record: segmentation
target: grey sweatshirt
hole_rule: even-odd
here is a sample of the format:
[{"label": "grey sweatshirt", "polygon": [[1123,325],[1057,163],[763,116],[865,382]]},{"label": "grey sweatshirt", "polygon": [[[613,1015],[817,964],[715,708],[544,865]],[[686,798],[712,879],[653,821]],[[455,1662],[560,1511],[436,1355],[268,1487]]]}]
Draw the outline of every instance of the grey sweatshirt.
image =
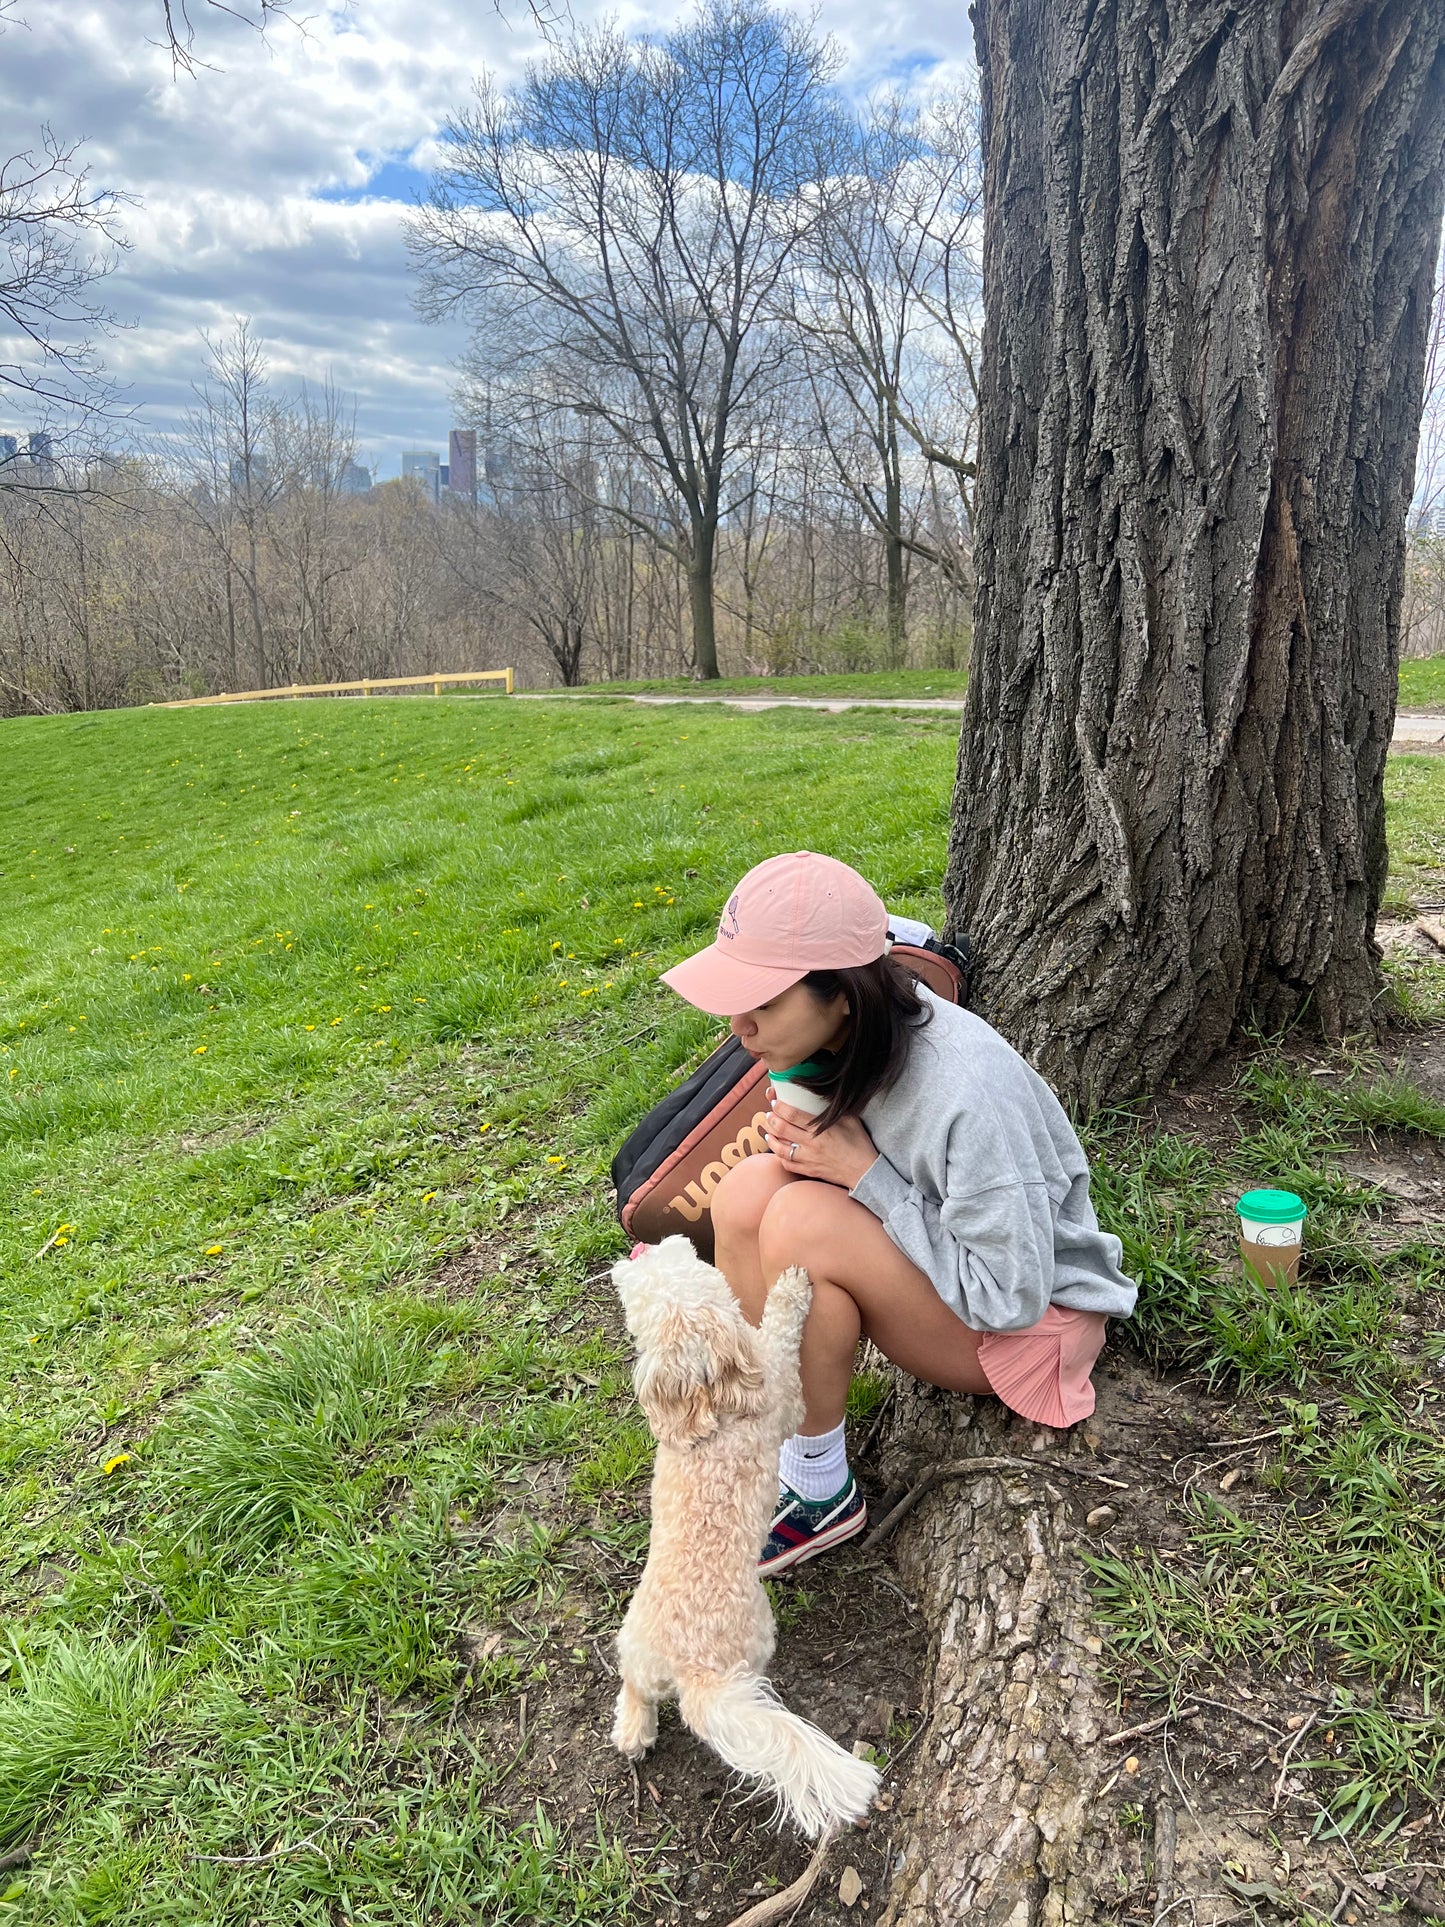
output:
[{"label": "grey sweatshirt", "polygon": [[931,1021],[913,1033],[905,1066],[895,1085],[868,1103],[861,1116],[880,1154],[850,1194],[877,1216],[898,1248],[928,1276],[943,1300],[973,1329],[994,1332],[1025,1329],[1038,1322],[1051,1303],[1126,1318],[1134,1309],[1138,1288],[1120,1271],[1121,1243],[1100,1230],[1090,1198],[1087,1159],[1062,1107],[1047,1083],[995,1030],[975,1014],[941,1001],[920,984],[920,993],[933,1009]]}]

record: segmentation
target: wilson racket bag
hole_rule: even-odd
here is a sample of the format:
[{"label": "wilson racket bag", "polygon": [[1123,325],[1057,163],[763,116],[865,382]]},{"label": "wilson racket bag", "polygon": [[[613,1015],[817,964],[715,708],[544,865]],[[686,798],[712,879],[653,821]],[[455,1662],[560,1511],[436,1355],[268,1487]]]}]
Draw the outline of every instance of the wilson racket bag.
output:
[{"label": "wilson racket bag", "polygon": [[[710,1197],[730,1166],[768,1149],[762,1135],[768,1104],[768,1071],[730,1033],[702,1064],[645,1116],[616,1154],[611,1171],[620,1222],[633,1239],[653,1244],[678,1231],[690,1238],[701,1256],[711,1262],[714,1246],[710,1212]],[[911,919],[891,918],[892,957],[939,997],[962,1005],[967,997],[967,949],[944,943],[928,925]]]}]

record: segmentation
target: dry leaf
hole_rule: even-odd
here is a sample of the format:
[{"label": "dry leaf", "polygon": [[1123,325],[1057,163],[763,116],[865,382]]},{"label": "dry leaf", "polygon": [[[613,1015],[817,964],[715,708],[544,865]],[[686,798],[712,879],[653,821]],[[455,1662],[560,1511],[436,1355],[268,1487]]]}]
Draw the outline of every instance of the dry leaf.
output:
[{"label": "dry leaf", "polygon": [[839,1881],[838,1896],[843,1905],[850,1908],[857,1902],[863,1891],[863,1883],[856,1869],[850,1864],[845,1868]]}]

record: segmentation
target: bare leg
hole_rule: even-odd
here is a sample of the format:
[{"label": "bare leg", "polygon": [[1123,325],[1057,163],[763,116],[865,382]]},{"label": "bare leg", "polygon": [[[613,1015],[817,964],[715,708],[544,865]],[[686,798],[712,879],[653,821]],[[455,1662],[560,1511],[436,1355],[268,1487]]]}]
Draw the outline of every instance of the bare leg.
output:
[{"label": "bare leg", "polygon": [[806,1267],[812,1283],[812,1304],[803,1333],[801,1373],[806,1413],[801,1429],[807,1436],[824,1433],[842,1422],[858,1337],[866,1334],[888,1358],[922,1381],[981,1396],[991,1390],[977,1360],[977,1336],[940,1300],[929,1279],[896,1248],[877,1218],[840,1188],[809,1180],[790,1180],[779,1160],[769,1155],[744,1160],[721,1182],[712,1202],[719,1265],[750,1320],[759,1321],[769,1284],[791,1265]]},{"label": "bare leg", "polygon": [[764,1304],[776,1276],[765,1280],[758,1245],[759,1232],[764,1211],[780,1190],[791,1181],[782,1162],[770,1154],[759,1154],[743,1160],[726,1174],[712,1196],[711,1213],[715,1236],[715,1259],[747,1318],[755,1325],[761,1324]]}]

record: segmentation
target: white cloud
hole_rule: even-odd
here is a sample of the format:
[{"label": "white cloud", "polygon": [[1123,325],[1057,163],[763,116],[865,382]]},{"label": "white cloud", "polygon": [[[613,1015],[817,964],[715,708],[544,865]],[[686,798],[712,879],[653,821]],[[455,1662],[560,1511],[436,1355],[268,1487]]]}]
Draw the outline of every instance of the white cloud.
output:
[{"label": "white cloud", "polygon": [[[461,331],[423,326],[411,310],[412,278],[401,237],[407,206],[436,160],[439,129],[485,68],[507,80],[540,46],[525,0],[508,0],[505,17],[480,0],[312,0],[300,25],[277,24],[265,40],[223,12],[192,3],[202,61],[192,76],[176,76],[159,38],[161,0],[21,0],[22,20],[4,32],[0,114],[11,149],[28,144],[47,123],[63,138],[85,136],[95,179],[135,197],[122,222],[131,247],[107,287],[111,306],[129,326],[108,345],[107,364],[139,406],[141,423],[161,432],[173,428],[205,366],[200,330],[225,331],[234,315],[249,315],[280,377],[334,380],[357,396],[361,443],[393,473],[403,444],[445,447],[451,360],[461,346]],[[967,56],[971,35],[958,0],[895,0],[881,8],[849,0],[828,8],[818,25],[838,37],[854,86]],[[626,29],[664,27],[681,5],[632,5],[615,11]],[[581,0],[574,17],[597,17],[604,5]]]}]

